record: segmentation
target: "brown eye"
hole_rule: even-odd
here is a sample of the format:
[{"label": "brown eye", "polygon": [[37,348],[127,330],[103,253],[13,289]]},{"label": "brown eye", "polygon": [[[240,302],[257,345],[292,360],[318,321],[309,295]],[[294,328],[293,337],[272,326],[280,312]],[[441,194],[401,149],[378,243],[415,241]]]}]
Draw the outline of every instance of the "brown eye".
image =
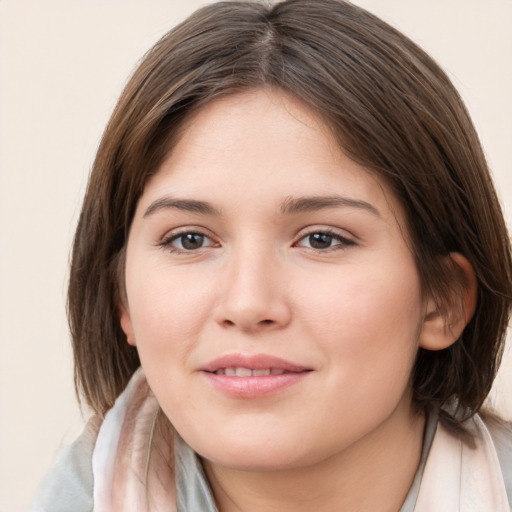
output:
[{"label": "brown eye", "polygon": [[331,249],[343,249],[356,243],[352,240],[330,231],[319,231],[310,233],[304,236],[298,241],[297,246],[312,249],[318,251],[325,251]]},{"label": "brown eye", "polygon": [[215,243],[207,236],[197,232],[183,232],[170,236],[162,245],[173,252],[190,252],[215,245]]},{"label": "brown eye", "polygon": [[200,234],[194,233],[186,233],[188,234],[181,235],[178,239],[181,243],[182,248],[187,250],[191,250],[198,249],[202,247],[204,242],[204,236]]},{"label": "brown eye", "polygon": [[332,246],[333,240],[333,236],[325,233],[314,233],[308,236],[308,241],[310,246],[315,249],[326,249]]}]

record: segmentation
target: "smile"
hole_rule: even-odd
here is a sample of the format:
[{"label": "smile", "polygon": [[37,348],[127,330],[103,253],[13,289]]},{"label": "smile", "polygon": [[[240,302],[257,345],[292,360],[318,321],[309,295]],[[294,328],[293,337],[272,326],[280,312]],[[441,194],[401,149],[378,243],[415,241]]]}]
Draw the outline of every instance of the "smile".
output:
[{"label": "smile", "polygon": [[308,376],[314,373],[313,369],[279,358],[264,354],[251,355],[237,354],[227,354],[213,361],[201,368],[201,372],[206,378],[210,386],[216,391],[230,398],[243,399],[254,399],[276,395],[287,388],[301,382]]}]

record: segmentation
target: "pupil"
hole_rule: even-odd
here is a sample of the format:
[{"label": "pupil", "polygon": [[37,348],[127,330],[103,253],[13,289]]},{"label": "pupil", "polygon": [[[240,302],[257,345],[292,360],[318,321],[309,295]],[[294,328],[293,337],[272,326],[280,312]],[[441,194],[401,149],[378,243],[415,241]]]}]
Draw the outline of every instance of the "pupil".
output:
[{"label": "pupil", "polygon": [[309,241],[312,248],[318,249],[322,249],[329,248],[332,242],[332,236],[324,233],[316,233],[309,235]]},{"label": "pupil", "polygon": [[203,235],[191,233],[182,236],[182,244],[183,248],[188,250],[197,249],[201,247],[204,239]]}]

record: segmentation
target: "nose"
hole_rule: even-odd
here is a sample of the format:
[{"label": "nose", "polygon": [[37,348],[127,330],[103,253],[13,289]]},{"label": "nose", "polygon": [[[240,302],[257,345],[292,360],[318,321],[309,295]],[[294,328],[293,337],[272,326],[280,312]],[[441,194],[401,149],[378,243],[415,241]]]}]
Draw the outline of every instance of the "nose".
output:
[{"label": "nose", "polygon": [[218,300],[214,317],[217,322],[224,328],[237,328],[246,332],[257,332],[283,328],[291,321],[291,310],[288,298],[286,278],[273,250],[255,250],[248,247],[247,250],[239,250],[230,260],[222,274]]}]

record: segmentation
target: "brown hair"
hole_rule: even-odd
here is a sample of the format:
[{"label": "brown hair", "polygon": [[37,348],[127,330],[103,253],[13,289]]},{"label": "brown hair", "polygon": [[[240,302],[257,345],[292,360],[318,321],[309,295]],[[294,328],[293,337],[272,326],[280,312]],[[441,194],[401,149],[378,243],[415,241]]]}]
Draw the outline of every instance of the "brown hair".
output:
[{"label": "brown hair", "polygon": [[[446,255],[453,250],[463,254],[473,266],[478,283],[478,301],[475,314],[458,341],[444,351],[419,350],[414,371],[414,400],[418,407],[441,406],[455,398],[463,417],[478,411],[489,391],[499,364],[510,309],[511,271],[510,245],[503,217],[478,137],[460,97],[445,74],[431,58],[405,36],[366,11],[347,2],[332,0],[290,0],[268,6],[257,2],[223,2],[203,7],[161,39],[146,55],[125,88],[107,126],[95,160],[74,241],[68,301],[69,316],[75,356],[75,380],[77,389],[95,411],[102,413],[109,409],[139,364],[136,349],[128,344],[118,322],[125,245],[134,211],[148,177],[157,170],[187,116],[215,97],[261,86],[279,87],[299,98],[328,123],[344,151],[356,161],[385,178],[404,207],[417,264],[425,292],[437,298],[440,308],[454,295],[454,272]],[[444,413],[449,421],[458,423],[461,418]]]}]

